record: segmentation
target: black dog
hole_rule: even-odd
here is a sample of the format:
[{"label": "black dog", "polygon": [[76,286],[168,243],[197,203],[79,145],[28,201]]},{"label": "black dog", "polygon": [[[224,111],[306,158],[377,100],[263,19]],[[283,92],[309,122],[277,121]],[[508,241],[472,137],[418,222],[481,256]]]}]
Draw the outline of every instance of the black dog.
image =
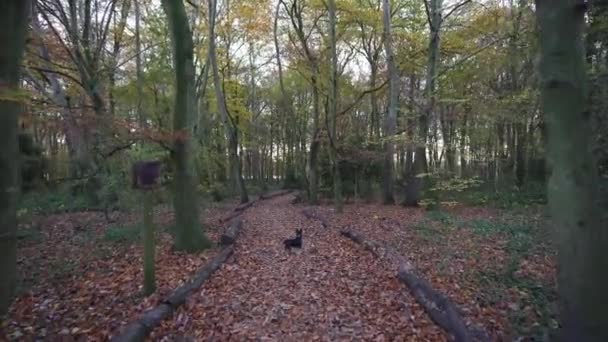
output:
[{"label": "black dog", "polygon": [[299,248],[303,247],[302,246],[302,229],[296,229],[296,237],[292,239],[285,239],[284,241],[285,249],[291,250],[292,247]]}]

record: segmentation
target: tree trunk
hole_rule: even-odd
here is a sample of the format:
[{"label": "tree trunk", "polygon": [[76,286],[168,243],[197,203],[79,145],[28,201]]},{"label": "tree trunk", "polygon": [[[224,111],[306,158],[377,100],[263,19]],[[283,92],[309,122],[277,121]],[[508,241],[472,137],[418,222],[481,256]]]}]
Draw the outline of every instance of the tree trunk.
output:
[{"label": "tree trunk", "polygon": [[[278,22],[281,3],[279,0],[276,6],[273,29],[273,34],[276,56],[281,94],[280,106],[283,111],[283,121],[286,132],[285,136],[288,144],[288,149],[291,150],[292,146],[293,136],[287,133],[287,129],[292,123],[288,121],[294,118],[294,112],[292,99],[285,89],[282,63],[281,56],[281,51],[278,36]],[[292,180],[295,176],[293,153],[288,153],[286,157],[286,179]],[[270,148],[272,152],[272,128],[271,131],[271,144]],[[272,171],[272,155],[269,161]],[[269,180],[273,181],[271,172]]]},{"label": "tree trunk", "polygon": [[195,173],[194,132],[196,113],[195,71],[193,60],[193,40],[183,2],[179,0],[163,0],[162,5],[168,19],[173,45],[173,53],[176,81],[176,87],[173,124],[175,144],[174,142],[173,158],[175,166],[174,189],[174,203],[176,230],[176,236],[175,245],[176,249],[194,252],[210,246],[210,242],[203,233],[199,219],[197,188]]},{"label": "tree trunk", "polygon": [[156,289],[155,266],[155,241],[153,215],[154,203],[153,198],[149,192],[142,193],[143,211],[143,216],[142,239],[144,250],[144,261],[143,265],[144,275],[144,294],[148,296],[154,293]]},{"label": "tree trunk", "polygon": [[[380,125],[379,121],[377,92],[371,92],[370,96],[371,114],[370,136],[372,140],[376,139],[380,140]],[[374,89],[376,87],[377,79],[377,74],[378,66],[374,61],[370,59],[370,66],[371,70],[370,79],[370,89]]]},{"label": "tree trunk", "polygon": [[565,341],[608,341],[608,291],[608,286],[606,246],[608,246],[608,229],[600,221],[599,195],[597,185],[598,175],[592,152],[592,133],[587,105],[586,81],[586,67],[584,61],[583,30],[586,2],[575,0],[537,0],[537,14],[540,27],[541,65],[541,90],[542,106],[547,122],[548,156],[551,174],[548,186],[549,211],[558,251],[558,289],[560,297],[561,339]]},{"label": "tree trunk", "polygon": [[234,184],[238,187],[241,203],[245,203],[249,201],[247,192],[242,174],[241,161],[238,152],[238,117],[235,121],[229,116],[221,83],[219,76],[219,72],[217,62],[215,40],[215,32],[216,0],[209,0],[209,58],[213,71],[213,76],[216,99],[220,114],[224,122],[228,138],[231,177]]},{"label": "tree trunk", "polygon": [[311,137],[310,150],[307,161],[309,202],[312,206],[318,203],[318,177],[317,179],[318,167],[317,165],[319,149],[320,149],[319,132],[320,102],[317,80],[318,72],[315,65],[314,73],[311,79],[312,83],[313,99],[313,124]]},{"label": "tree trunk", "polygon": [[385,143],[385,150],[383,176],[383,190],[384,204],[394,204],[394,158],[395,148],[393,140],[396,128],[396,116],[398,97],[397,70],[395,64],[392,48],[391,21],[391,11],[390,0],[383,0],[383,18],[384,36],[385,50],[387,58],[387,69],[389,81],[389,95],[388,112],[385,123],[385,138],[388,139]]},{"label": "tree trunk", "polygon": [[[15,161],[19,159],[18,142],[18,118],[22,108],[19,101],[8,99],[4,96],[0,96],[0,227],[0,289],[0,315],[6,314],[10,305],[17,279],[16,240],[17,223],[16,210],[19,193],[19,166]],[[30,1],[22,0],[5,0],[0,3],[0,21],[4,25],[0,33],[0,45],[3,49],[0,53],[0,94],[17,90],[19,86],[21,63],[24,48]]]},{"label": "tree trunk", "polygon": [[341,214],[343,205],[342,200],[342,189],[338,155],[337,154],[337,134],[336,123],[338,95],[338,67],[336,31],[336,11],[335,0],[328,0],[329,11],[328,12],[330,25],[329,30],[329,36],[331,47],[331,68],[330,83],[329,106],[329,123],[328,132],[330,147],[330,157],[332,165],[334,200],[337,212]]},{"label": "tree trunk", "polygon": [[142,106],[143,96],[143,73],[141,59],[142,50],[141,49],[140,21],[141,13],[140,4],[140,0],[133,0],[135,5],[135,34],[136,56],[137,92],[137,114],[139,122],[140,129],[144,129],[146,125],[146,118],[144,114]]},{"label": "tree trunk", "polygon": [[112,117],[115,115],[116,107],[116,102],[114,89],[116,84],[116,74],[118,70],[118,58],[123,40],[123,36],[130,8],[131,2],[132,1],[126,0],[122,2],[121,13],[118,23],[118,27],[114,27],[114,37],[113,48],[110,59],[109,84],[109,93],[110,113]]},{"label": "tree trunk", "polygon": [[460,134],[460,161],[460,173],[463,178],[467,177],[467,169],[466,146],[466,138],[468,133],[467,129],[467,125],[468,113],[465,111],[462,121],[462,126]]},{"label": "tree trunk", "polygon": [[526,157],[526,134],[526,125],[522,123],[517,123],[516,126],[517,143],[516,148],[516,184],[518,188],[523,188],[525,181],[526,169],[525,165]]},{"label": "tree trunk", "polygon": [[427,71],[425,88],[426,105],[425,112],[420,115],[418,122],[418,128],[419,140],[415,151],[414,172],[414,177],[413,181],[408,183],[408,188],[406,191],[406,196],[405,205],[412,206],[417,206],[420,195],[424,185],[424,179],[428,170],[426,154],[426,149],[428,130],[428,121],[431,117],[434,109],[435,86],[439,56],[440,36],[440,30],[442,22],[441,13],[442,0],[431,0],[429,17],[430,27],[429,54],[427,64]]}]

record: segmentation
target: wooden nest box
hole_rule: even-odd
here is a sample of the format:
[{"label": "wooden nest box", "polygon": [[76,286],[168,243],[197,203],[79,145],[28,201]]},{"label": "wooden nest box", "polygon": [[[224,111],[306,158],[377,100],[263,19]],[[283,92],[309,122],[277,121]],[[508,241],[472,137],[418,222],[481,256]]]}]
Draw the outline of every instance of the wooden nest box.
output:
[{"label": "wooden nest box", "polygon": [[149,190],[157,188],[160,186],[160,178],[162,162],[155,160],[153,161],[142,161],[136,162],[133,166],[132,174],[133,178],[133,188],[143,190]]}]

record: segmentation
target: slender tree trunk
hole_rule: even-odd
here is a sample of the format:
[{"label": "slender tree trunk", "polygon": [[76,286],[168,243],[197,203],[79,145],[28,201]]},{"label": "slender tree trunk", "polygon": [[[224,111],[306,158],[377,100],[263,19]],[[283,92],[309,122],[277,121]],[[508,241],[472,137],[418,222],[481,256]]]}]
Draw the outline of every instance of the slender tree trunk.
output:
[{"label": "slender tree trunk", "polygon": [[135,7],[135,34],[136,56],[136,63],[137,85],[137,114],[139,122],[140,128],[145,128],[146,124],[145,120],[145,115],[143,111],[142,103],[143,99],[143,75],[141,57],[142,52],[141,45],[140,22],[141,13],[140,4],[140,0],[133,0]]},{"label": "slender tree trunk", "polygon": [[330,26],[329,29],[331,57],[330,91],[329,98],[329,125],[328,129],[330,141],[330,157],[332,165],[334,200],[337,212],[341,214],[343,205],[342,200],[342,189],[339,162],[337,151],[337,134],[336,123],[338,95],[338,69],[336,26],[336,9],[335,0],[328,0],[329,12],[328,10]]},{"label": "slender tree trunk", "polygon": [[[10,305],[17,279],[16,240],[17,223],[16,210],[19,193],[19,165],[14,161],[19,160],[18,141],[18,118],[22,108],[19,102],[0,95],[0,223],[0,285],[0,315],[6,314]],[[28,14],[31,3],[25,0],[5,0],[0,2],[0,22],[4,23],[0,34],[0,94],[5,92],[9,94],[19,88],[19,84],[21,64],[25,42]]]},{"label": "slender tree trunk", "polygon": [[121,13],[118,23],[118,26],[114,28],[114,37],[113,48],[110,59],[110,64],[111,66],[109,74],[109,94],[110,112],[111,116],[114,116],[116,111],[116,102],[114,89],[116,80],[116,75],[118,67],[118,59],[123,41],[123,36],[131,4],[131,0],[126,0],[122,2]]},{"label": "slender tree trunk", "polygon": [[175,166],[174,195],[174,203],[176,230],[176,236],[175,245],[176,249],[194,252],[210,246],[209,242],[201,229],[199,214],[195,169],[194,128],[196,124],[196,109],[195,72],[193,58],[193,41],[184,5],[181,0],[163,0],[162,5],[168,19],[173,45],[173,52],[176,81],[176,85],[173,128],[175,140],[173,154],[173,158]]},{"label": "slender tree trunk", "polygon": [[241,204],[249,201],[248,195],[242,174],[241,161],[238,152],[238,117],[235,121],[229,116],[225,101],[225,96],[219,76],[219,72],[217,62],[215,40],[215,32],[216,0],[209,0],[209,57],[213,72],[214,87],[219,110],[225,125],[228,137],[231,176],[232,180],[237,186],[239,191]]},{"label": "slender tree trunk", "polygon": [[548,186],[549,210],[558,253],[558,289],[560,297],[561,341],[608,341],[608,274],[608,258],[606,254],[608,243],[608,230],[600,219],[599,196],[597,184],[598,176],[592,150],[592,133],[589,112],[587,106],[587,85],[583,38],[584,21],[586,2],[575,0],[537,0],[537,13],[540,29],[541,61],[541,89],[542,107],[546,117],[548,159],[551,170],[551,175]]},{"label": "slender tree trunk", "polygon": [[439,55],[440,39],[440,30],[442,22],[441,13],[442,0],[430,0],[430,30],[429,51],[425,88],[426,105],[425,112],[419,116],[418,125],[418,130],[419,140],[415,151],[414,172],[415,176],[412,182],[407,184],[409,188],[406,192],[406,196],[405,205],[412,206],[417,206],[424,183],[425,175],[428,171],[428,167],[426,153],[426,149],[428,130],[428,121],[431,117],[434,109],[435,87]]},{"label": "slender tree trunk", "polygon": [[460,134],[460,163],[461,177],[467,177],[467,168],[466,147],[466,138],[468,133],[467,128],[467,124],[468,114],[469,113],[465,112],[462,121],[462,126]]},{"label": "slender tree trunk", "polygon": [[[410,76],[409,88],[409,92],[408,96],[410,101],[409,108],[406,131],[407,137],[407,141],[405,161],[404,177],[406,188],[405,187],[406,192],[410,191],[414,188],[410,186],[410,183],[414,181],[413,165],[414,159],[414,139],[415,141],[414,126],[415,126],[414,121],[412,117],[415,112],[415,108],[414,104],[415,96],[416,80],[415,76]],[[412,198],[412,195],[407,195],[406,193],[405,199]],[[404,200],[403,204],[406,204]]]},{"label": "slender tree trunk", "polygon": [[155,229],[153,219],[153,209],[154,207],[153,198],[150,193],[142,192],[143,212],[142,240],[144,249],[144,263],[143,267],[144,271],[144,294],[147,296],[155,292],[156,288],[155,271],[155,240],[154,231]]},{"label": "slender tree trunk", "polygon": [[312,81],[313,101],[313,118],[310,150],[307,161],[308,179],[309,203],[313,205],[318,204],[318,177],[317,179],[318,168],[317,163],[319,150],[320,148],[319,133],[320,103],[318,84],[317,80],[318,72],[315,66],[311,80]]},{"label": "slender tree trunk", "polygon": [[516,183],[517,187],[521,188],[524,186],[526,173],[525,160],[526,162],[526,146],[527,142],[526,135],[527,137],[526,129],[526,125],[522,123],[517,123],[516,126],[517,143],[516,148]]},{"label": "slender tree trunk", "polygon": [[[294,117],[294,112],[292,100],[290,96],[287,92],[284,83],[283,66],[282,68],[281,51],[278,36],[278,22],[281,3],[279,0],[276,5],[273,29],[273,34],[276,56],[281,94],[280,107],[283,113],[283,121],[285,125],[285,131],[289,125],[293,123],[288,121]],[[288,153],[286,163],[286,179],[291,179],[295,174],[293,157],[292,153]],[[289,134],[285,134],[290,149],[292,144],[289,143],[294,138]],[[270,163],[272,163],[272,159],[270,159]]]},{"label": "slender tree trunk", "polygon": [[395,64],[392,46],[391,23],[391,9],[390,0],[383,0],[383,16],[384,36],[385,50],[387,57],[387,69],[389,81],[389,95],[388,112],[385,123],[385,136],[388,140],[385,143],[384,170],[383,171],[383,194],[385,204],[394,204],[394,162],[395,146],[392,140],[395,134],[397,117],[396,117],[398,97],[397,70]]},{"label": "slender tree trunk", "polygon": [[[380,139],[380,128],[377,92],[371,92],[370,96],[371,114],[370,136],[372,139]],[[377,81],[377,76],[378,68],[377,63],[370,59],[370,66],[371,70],[370,79],[370,89],[375,89]]]}]

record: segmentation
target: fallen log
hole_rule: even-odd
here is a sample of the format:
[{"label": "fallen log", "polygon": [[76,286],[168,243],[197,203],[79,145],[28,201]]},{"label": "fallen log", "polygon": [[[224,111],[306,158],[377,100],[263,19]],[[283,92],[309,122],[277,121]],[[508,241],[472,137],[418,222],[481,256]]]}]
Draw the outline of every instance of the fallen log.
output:
[{"label": "fallen log", "polygon": [[248,201],[250,202],[243,203],[237,206],[234,210],[236,212],[242,212],[254,205],[257,201],[258,200],[254,200],[252,201]]},{"label": "fallen log", "polygon": [[221,236],[220,239],[220,243],[222,246],[226,246],[234,244],[242,227],[242,220],[237,218],[233,220],[232,220],[229,226],[228,227]]},{"label": "fallen log", "polygon": [[256,202],[266,200],[288,194],[293,190],[281,190],[279,191],[275,191],[260,195],[258,199],[241,204],[234,208],[230,214],[224,218],[220,218],[219,222],[224,223],[229,221],[239,216],[243,213],[249,208],[253,206]]},{"label": "fallen log", "polygon": [[307,219],[320,221],[323,227],[327,229],[328,225],[327,220],[323,217],[319,215],[311,208],[306,208],[301,211],[302,213]]},{"label": "fallen log", "polygon": [[238,212],[233,212],[231,213],[227,216],[223,218],[220,218],[219,222],[222,224],[229,221],[234,219],[241,215],[244,212],[242,211],[236,211]]},{"label": "fallen log", "polygon": [[282,190],[274,191],[262,194],[261,196],[260,194],[260,200],[266,200],[281,196],[291,193],[294,190],[287,189],[286,190]]},{"label": "fallen log", "polygon": [[111,341],[118,342],[122,342],[143,341],[158,324],[169,316],[181,305],[185,302],[187,297],[195,290],[201,287],[204,282],[209,279],[214,272],[231,256],[234,251],[234,246],[229,246],[225,248],[207,264],[197,272],[195,276],[192,280],[176,289],[164,300],[156,307],[145,312],[135,321],[131,323],[118,335],[112,338]]},{"label": "fallen log", "polygon": [[377,257],[390,260],[392,264],[397,266],[397,278],[408,287],[417,301],[425,310],[432,320],[452,337],[454,341],[460,342],[477,341],[490,341],[485,332],[476,327],[467,328],[465,322],[456,306],[445,296],[436,290],[425,280],[417,276],[414,272],[412,265],[402,256],[390,247],[368,239],[361,235],[349,230],[341,230],[342,235],[361,245],[367,250]]},{"label": "fallen log", "polygon": [[304,197],[302,193],[301,192],[297,192],[294,197],[290,202],[293,205],[301,203],[305,202],[304,201]]},{"label": "fallen log", "polygon": [[433,321],[447,332],[452,335],[455,341],[460,342],[472,341],[472,338],[468,331],[463,319],[454,305],[448,298],[431,287],[427,281],[418,277],[412,272],[400,267],[398,273],[398,277],[403,283],[407,285],[416,299],[423,307]]}]

